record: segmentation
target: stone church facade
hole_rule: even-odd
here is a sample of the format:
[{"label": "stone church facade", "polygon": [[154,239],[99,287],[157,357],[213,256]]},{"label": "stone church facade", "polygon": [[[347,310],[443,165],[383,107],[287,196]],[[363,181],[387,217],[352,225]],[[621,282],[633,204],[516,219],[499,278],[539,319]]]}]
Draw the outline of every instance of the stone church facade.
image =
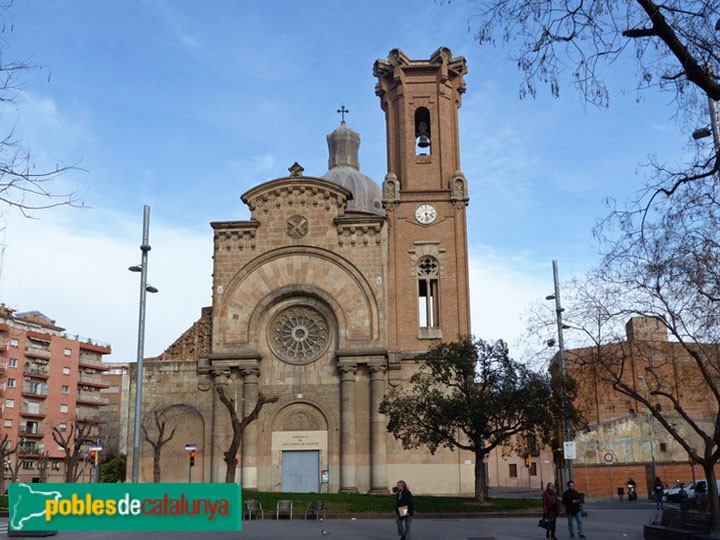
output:
[{"label": "stone church facade", "polygon": [[[321,177],[311,177],[295,162],[288,176],[260,184],[241,196],[251,213],[249,221],[213,222],[214,250],[212,306],[203,310],[201,319],[160,356],[145,362],[143,393],[144,422],[153,437],[152,411],[178,409],[171,423],[177,430],[162,451],[162,481],[206,481],[224,481],[224,455],[232,433],[228,413],[213,390],[220,384],[236,402],[241,417],[252,410],[260,393],[280,398],[264,407],[258,419],[247,427],[238,457],[237,481],[246,489],[269,491],[310,491],[387,493],[399,478],[405,478],[418,493],[469,493],[473,485],[473,456],[444,450],[432,456],[424,449],[406,451],[386,431],[386,421],[377,408],[387,391],[407,382],[417,368],[415,357],[439,340],[452,341],[470,332],[466,209],[469,201],[467,181],[460,169],[458,117],[466,70],[465,60],[440,47],[428,60],[410,60],[399,48],[375,63],[376,91],[386,115],[388,172],[381,186],[359,171],[359,135],[344,122],[328,136],[329,171]],[[153,454],[149,444],[142,443],[140,465],[141,481],[152,481]],[[189,472],[185,444],[197,444],[196,466]]]}]

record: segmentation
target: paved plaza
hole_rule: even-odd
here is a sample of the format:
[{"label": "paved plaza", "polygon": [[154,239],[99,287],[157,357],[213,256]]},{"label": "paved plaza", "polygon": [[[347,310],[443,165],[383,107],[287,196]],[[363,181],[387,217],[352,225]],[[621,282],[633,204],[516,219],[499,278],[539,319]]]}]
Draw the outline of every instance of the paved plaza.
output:
[{"label": "paved plaza", "polygon": [[[117,540],[130,539],[167,540],[179,538],[196,539],[306,540],[332,539],[383,540],[396,540],[393,518],[389,513],[387,519],[363,519],[341,518],[316,521],[298,519],[277,521],[270,519],[259,521],[245,521],[241,532],[210,533],[196,532],[179,533],[175,532],[60,532],[54,538],[61,540]],[[543,539],[545,531],[537,526],[538,517],[470,518],[455,518],[447,519],[418,517],[413,521],[412,540],[514,540]],[[589,540],[643,540],[642,528],[655,514],[655,504],[644,501],[638,501],[634,503],[601,502],[585,504],[588,515],[584,520],[585,533]],[[569,539],[566,519],[560,518],[557,536],[559,540]],[[3,518],[1,530],[6,531],[7,518]],[[0,537],[7,535],[3,532]]]}]

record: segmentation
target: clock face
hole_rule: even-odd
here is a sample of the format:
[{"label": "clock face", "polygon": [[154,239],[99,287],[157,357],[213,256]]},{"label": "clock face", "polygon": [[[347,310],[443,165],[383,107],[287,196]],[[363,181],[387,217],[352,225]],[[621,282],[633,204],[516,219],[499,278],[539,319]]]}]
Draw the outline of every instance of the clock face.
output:
[{"label": "clock face", "polygon": [[432,223],[436,220],[437,216],[437,211],[432,205],[428,204],[423,204],[418,206],[415,212],[415,217],[418,222],[422,224],[428,224]]}]

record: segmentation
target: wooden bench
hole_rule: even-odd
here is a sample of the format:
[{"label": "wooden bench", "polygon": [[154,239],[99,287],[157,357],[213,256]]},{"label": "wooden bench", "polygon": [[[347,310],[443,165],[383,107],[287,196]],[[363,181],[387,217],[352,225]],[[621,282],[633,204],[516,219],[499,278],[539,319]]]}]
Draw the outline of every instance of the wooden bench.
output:
[{"label": "wooden bench", "polygon": [[675,509],[664,509],[659,523],[654,523],[644,526],[644,536],[645,540],[690,540],[701,537],[710,533],[712,526],[712,517],[708,514],[696,512],[673,510]]}]

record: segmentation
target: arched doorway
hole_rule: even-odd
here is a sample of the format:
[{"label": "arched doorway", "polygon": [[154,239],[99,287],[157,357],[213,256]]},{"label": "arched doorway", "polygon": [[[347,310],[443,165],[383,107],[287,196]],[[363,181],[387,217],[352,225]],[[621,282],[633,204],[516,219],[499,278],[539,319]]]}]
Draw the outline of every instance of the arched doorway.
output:
[{"label": "arched doorway", "polygon": [[272,442],[273,469],[277,475],[272,483],[284,492],[303,492],[316,493],[320,491],[323,480],[328,476],[322,472],[328,470],[329,457],[328,448],[328,425],[326,417],[318,407],[306,402],[292,403],[279,411],[273,423]]}]

